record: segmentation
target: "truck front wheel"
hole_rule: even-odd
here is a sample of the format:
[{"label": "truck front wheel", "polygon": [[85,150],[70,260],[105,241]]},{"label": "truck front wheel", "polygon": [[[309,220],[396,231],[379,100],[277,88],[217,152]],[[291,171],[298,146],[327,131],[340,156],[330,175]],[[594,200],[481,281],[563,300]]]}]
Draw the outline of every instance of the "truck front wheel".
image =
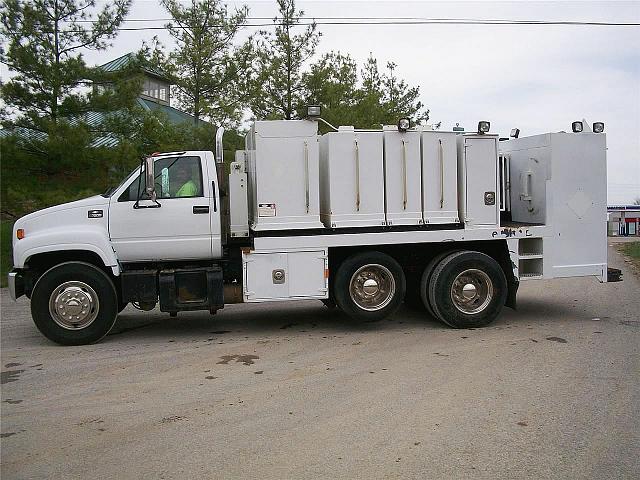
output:
[{"label": "truck front wheel", "polygon": [[458,251],[447,256],[438,263],[429,279],[428,292],[428,303],[437,317],[445,323],[455,328],[470,328],[486,326],[497,317],[506,301],[507,293],[507,284],[505,275],[498,262],[488,255],[479,252],[469,251]]},{"label": "truck front wheel", "polygon": [[391,257],[380,252],[365,252],[348,257],[338,269],[333,287],[335,301],[338,307],[348,315],[359,320],[374,321],[382,319],[394,312],[403,301],[406,289],[406,280],[401,266]]},{"label": "truck front wheel", "polygon": [[48,339],[63,345],[82,345],[96,342],[103,338],[113,327],[118,311],[118,297],[112,281],[104,272],[92,264],[81,262],[66,262],[51,268],[40,277],[34,287],[31,299],[31,308],[32,316],[37,327]]}]

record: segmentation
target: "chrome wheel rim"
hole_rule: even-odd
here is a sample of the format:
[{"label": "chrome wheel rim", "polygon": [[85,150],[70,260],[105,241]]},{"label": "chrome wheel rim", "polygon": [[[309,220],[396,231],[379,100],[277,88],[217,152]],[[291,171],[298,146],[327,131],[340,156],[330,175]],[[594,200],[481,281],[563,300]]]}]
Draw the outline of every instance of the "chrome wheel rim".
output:
[{"label": "chrome wheel rim", "polygon": [[452,284],[451,291],[451,298],[454,305],[459,311],[465,314],[476,314],[481,312],[487,308],[493,298],[494,290],[493,284],[489,276],[483,271],[476,269],[468,269],[458,274]]},{"label": "chrome wheel rim", "polygon": [[50,298],[49,305],[49,311],[52,318],[56,324],[65,329],[70,330],[80,330],[89,326],[97,317],[99,310],[99,301],[95,290],[85,283],[78,281],[70,281],[62,284],[52,291]]},{"label": "chrome wheel rim", "polygon": [[352,275],[349,286],[351,300],[360,308],[366,311],[377,311],[387,306],[392,300],[395,294],[396,288],[395,280],[389,269],[384,266],[377,264],[369,264],[361,267]]}]

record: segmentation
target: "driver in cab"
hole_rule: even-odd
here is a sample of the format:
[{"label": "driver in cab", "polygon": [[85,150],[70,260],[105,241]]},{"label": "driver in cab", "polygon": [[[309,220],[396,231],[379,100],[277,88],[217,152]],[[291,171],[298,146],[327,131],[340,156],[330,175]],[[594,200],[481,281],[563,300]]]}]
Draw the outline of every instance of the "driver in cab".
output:
[{"label": "driver in cab", "polygon": [[198,195],[198,188],[192,177],[192,170],[189,165],[180,162],[176,167],[176,183],[179,187],[174,196],[177,197],[193,197]]}]

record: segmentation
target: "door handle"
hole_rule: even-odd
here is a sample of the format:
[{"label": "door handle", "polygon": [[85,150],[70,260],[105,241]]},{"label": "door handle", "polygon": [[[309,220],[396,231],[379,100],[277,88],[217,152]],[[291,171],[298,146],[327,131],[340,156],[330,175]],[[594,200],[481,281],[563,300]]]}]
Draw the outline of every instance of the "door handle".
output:
[{"label": "door handle", "polygon": [[209,212],[209,206],[193,206],[193,214],[208,214]]}]

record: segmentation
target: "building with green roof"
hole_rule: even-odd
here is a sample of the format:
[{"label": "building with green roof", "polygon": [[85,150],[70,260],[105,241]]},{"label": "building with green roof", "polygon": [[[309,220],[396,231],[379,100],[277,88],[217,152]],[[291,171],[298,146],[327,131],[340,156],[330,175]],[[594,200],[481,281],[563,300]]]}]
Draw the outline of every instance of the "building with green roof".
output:
[{"label": "building with green roof", "polygon": [[[141,91],[135,100],[136,104],[146,111],[161,112],[173,124],[196,123],[196,117],[171,106],[171,83],[168,77],[159,70],[139,61],[136,53],[130,52],[106,63],[96,67],[106,72],[113,73],[130,68],[135,72],[143,74],[143,82]],[[25,139],[42,140],[46,133],[34,131],[19,126],[18,128],[0,130],[0,136],[16,134]],[[100,112],[89,112],[81,119],[92,127],[98,127],[104,120],[107,115],[117,115],[117,112],[104,113]],[[93,140],[91,147],[114,147],[118,142],[116,137],[107,133]],[[94,85],[94,88],[104,88],[104,85]],[[197,123],[207,123],[200,119]]]}]

